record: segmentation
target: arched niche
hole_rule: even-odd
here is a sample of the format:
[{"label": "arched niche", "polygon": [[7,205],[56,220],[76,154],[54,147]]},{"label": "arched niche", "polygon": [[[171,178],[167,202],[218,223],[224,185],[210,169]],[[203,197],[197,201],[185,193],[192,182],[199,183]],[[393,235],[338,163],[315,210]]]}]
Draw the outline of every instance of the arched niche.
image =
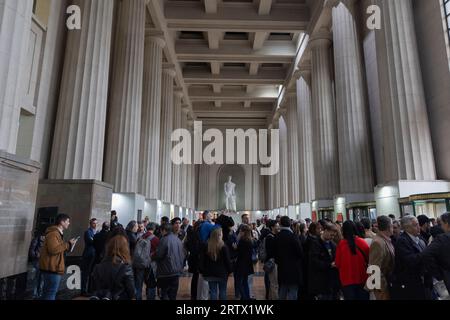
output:
[{"label": "arched niche", "polygon": [[218,209],[225,209],[226,207],[225,201],[224,184],[228,181],[228,177],[231,176],[232,178],[232,182],[236,184],[236,206],[237,210],[245,210],[245,171],[243,167],[239,165],[223,165],[218,171],[217,179],[218,183],[218,198]]}]

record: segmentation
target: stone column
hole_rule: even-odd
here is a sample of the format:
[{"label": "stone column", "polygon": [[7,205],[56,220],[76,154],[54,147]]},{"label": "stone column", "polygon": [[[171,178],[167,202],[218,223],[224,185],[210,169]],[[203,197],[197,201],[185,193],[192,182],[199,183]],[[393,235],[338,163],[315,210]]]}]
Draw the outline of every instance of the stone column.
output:
[{"label": "stone column", "polygon": [[[281,186],[280,182],[281,174],[281,142],[281,132],[280,134],[280,139],[279,144],[274,147],[279,148],[279,150],[280,160],[278,173],[272,176],[272,184],[273,200],[273,204],[274,208],[272,209],[276,209],[280,208],[281,204]],[[276,115],[276,117],[273,124],[273,129],[278,129],[278,131],[280,127],[279,124],[279,115]]]},{"label": "stone column", "polygon": [[146,31],[145,40],[144,75],[143,84],[142,119],[141,127],[140,148],[139,183],[139,192],[148,199],[154,200],[159,199],[159,176],[160,172],[159,168],[160,144],[161,106],[162,59],[163,57],[163,49],[165,45],[162,35],[151,31]]},{"label": "stone column", "polygon": [[23,66],[26,64],[30,34],[32,12],[33,0],[27,0],[19,1],[15,0],[0,0],[0,150],[3,150],[11,154],[15,154],[19,127],[19,122],[21,109],[20,105],[22,97],[25,93],[21,84],[21,77]]},{"label": "stone column", "polygon": [[299,128],[299,146],[300,196],[300,202],[304,203],[308,203],[315,199],[315,175],[314,170],[313,147],[312,116],[311,93],[311,89],[310,85],[311,81],[311,69],[303,70],[301,77],[297,81],[297,113]]},{"label": "stone column", "polygon": [[190,203],[189,208],[193,210],[197,209],[196,208],[196,167],[195,165],[191,165],[190,172],[190,177],[189,182],[190,180]]},{"label": "stone column", "polygon": [[329,32],[321,30],[318,34],[310,40],[312,57],[312,100],[313,110],[312,114],[313,132],[314,162],[316,197],[318,199],[332,199],[334,195],[339,193],[338,147],[337,142],[336,117],[332,81],[332,71],[330,51],[331,43],[331,37]]},{"label": "stone column", "polygon": [[[188,208],[187,203],[188,199],[187,192],[187,187],[188,183],[187,179],[188,175],[188,164],[182,164],[181,167],[181,190],[180,192],[181,204],[184,208]],[[187,116],[189,112],[189,108],[182,108],[181,121],[181,128],[188,130],[189,130],[187,124]]]},{"label": "stone column", "polygon": [[[174,165],[171,160],[172,168],[172,202],[177,205],[181,207],[181,196],[180,192],[182,180],[181,179],[181,165]],[[173,130],[181,129],[182,108],[182,104],[183,92],[182,88],[176,88],[174,91],[174,109],[173,126]]]},{"label": "stone column", "polygon": [[68,32],[63,72],[61,82],[60,93],[49,172],[49,179],[89,179],[101,181],[102,177],[104,148],[108,86],[113,14],[113,2],[106,0],[93,1],[81,0],[75,2],[81,9],[84,26],[81,30]]},{"label": "stone column", "polygon": [[285,118],[286,120],[286,112],[284,109],[281,111],[282,115],[279,120],[280,136],[280,207],[287,207],[288,205],[288,162],[287,137],[288,133]]},{"label": "stone column", "polygon": [[295,205],[299,203],[300,188],[299,177],[300,179],[299,144],[299,131],[297,111],[297,100],[296,89],[287,93],[286,101],[287,113],[287,147],[288,167],[288,179],[289,193],[288,195],[289,205]]},{"label": "stone column", "polygon": [[337,125],[339,152],[340,192],[344,194],[351,193],[369,193],[373,192],[374,185],[370,138],[369,134],[368,107],[364,88],[363,66],[355,19],[353,15],[354,7],[354,0],[347,1],[347,5],[341,2],[332,10],[336,88],[336,103]]},{"label": "stone column", "polygon": [[263,179],[261,179],[260,170],[260,169],[259,165],[251,165],[252,171],[252,210],[256,211],[257,210],[262,209],[260,202],[261,196],[262,195],[261,191],[261,187]]},{"label": "stone column", "polygon": [[119,1],[116,36],[115,42],[109,113],[108,139],[107,144],[105,180],[114,185],[115,193],[138,193],[138,182],[140,141],[141,113],[143,86],[145,27],[146,0]]},{"label": "stone column", "polygon": [[171,153],[172,147],[171,136],[173,129],[174,101],[174,79],[176,75],[173,65],[167,64],[163,64],[162,87],[162,100],[161,129],[160,152],[160,194],[161,200],[167,203],[171,203],[172,181],[172,168]]},{"label": "stone column", "polygon": [[414,23],[413,6],[411,0],[398,0],[394,1],[377,1],[382,10],[382,29],[376,32],[376,41],[380,81],[382,125],[383,135],[385,176],[384,182],[400,180],[436,180],[436,174],[430,130],[423,84]]}]

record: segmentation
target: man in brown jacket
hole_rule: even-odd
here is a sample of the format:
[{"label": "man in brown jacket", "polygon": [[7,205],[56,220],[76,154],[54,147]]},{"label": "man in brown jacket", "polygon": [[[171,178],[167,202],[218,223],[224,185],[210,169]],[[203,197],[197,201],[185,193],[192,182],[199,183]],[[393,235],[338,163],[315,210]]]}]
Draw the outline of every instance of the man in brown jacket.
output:
[{"label": "man in brown jacket", "polygon": [[386,216],[381,216],[377,218],[377,222],[379,231],[374,238],[370,248],[369,265],[375,265],[379,267],[381,271],[381,288],[378,290],[374,290],[376,300],[390,300],[389,287],[389,276],[393,273],[394,269],[395,253],[394,248],[391,242],[391,237],[393,233],[393,227],[392,220]]},{"label": "man in brown jacket", "polygon": [[55,300],[59,287],[62,276],[65,271],[64,255],[66,251],[70,251],[72,247],[76,244],[76,239],[72,239],[68,242],[64,242],[63,235],[64,230],[67,230],[70,224],[70,217],[64,214],[61,214],[57,216],[55,225],[48,228],[45,235],[45,240],[40,252],[39,266],[42,273],[44,284],[42,298],[44,300]]}]

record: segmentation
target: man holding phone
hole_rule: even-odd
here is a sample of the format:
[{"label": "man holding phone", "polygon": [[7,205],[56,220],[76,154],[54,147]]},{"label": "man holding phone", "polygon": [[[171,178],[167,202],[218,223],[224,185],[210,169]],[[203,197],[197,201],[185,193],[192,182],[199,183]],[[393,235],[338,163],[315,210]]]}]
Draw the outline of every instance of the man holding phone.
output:
[{"label": "man holding phone", "polygon": [[55,300],[58,291],[62,276],[65,271],[64,253],[71,250],[71,249],[75,244],[77,240],[72,238],[68,243],[63,240],[63,232],[68,229],[70,222],[70,217],[65,214],[58,214],[55,225],[48,228],[45,235],[45,240],[41,250],[41,254],[39,262],[39,267],[41,271],[44,283],[42,298],[44,300]]}]

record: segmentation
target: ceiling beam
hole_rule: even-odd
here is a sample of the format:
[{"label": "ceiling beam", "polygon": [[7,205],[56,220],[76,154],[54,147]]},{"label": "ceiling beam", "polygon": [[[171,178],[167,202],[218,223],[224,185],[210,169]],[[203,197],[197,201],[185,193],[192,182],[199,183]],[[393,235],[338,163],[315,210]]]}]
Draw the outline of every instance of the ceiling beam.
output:
[{"label": "ceiling beam", "polygon": [[265,32],[254,32],[252,38],[253,36],[253,50],[259,50],[263,48],[265,42],[268,38],[269,37],[269,33]]},{"label": "ceiling beam", "polygon": [[224,36],[224,32],[216,31],[208,31],[210,32],[206,32],[206,36],[208,43],[209,49],[214,50],[215,50],[219,49],[220,43],[220,41],[222,41]]},{"label": "ceiling beam", "polygon": [[252,75],[257,75],[258,73],[259,67],[259,63],[252,62],[251,64],[250,62],[249,74]]},{"label": "ceiling beam", "polygon": [[189,94],[191,101],[242,101],[269,102],[276,102],[278,98],[278,91],[276,86],[258,86],[251,92],[246,92],[245,90],[233,89],[223,89],[221,93],[216,93],[212,90],[196,88],[191,87],[189,90]]},{"label": "ceiling beam", "polygon": [[210,63],[211,67],[211,73],[214,75],[219,75],[221,70],[221,63],[216,61],[214,61]]},{"label": "ceiling beam", "polygon": [[219,75],[212,75],[211,73],[200,70],[189,70],[189,68],[185,68],[183,73],[185,82],[188,84],[217,84],[240,85],[280,85],[284,84],[286,77],[286,71],[282,70],[260,70],[256,76],[252,76],[245,70],[222,70]]},{"label": "ceiling beam", "polygon": [[[271,9],[269,14],[265,15],[260,15],[255,9],[253,3],[224,3],[215,15],[206,14],[204,5],[200,2],[192,1],[165,1],[165,14],[169,29],[199,31],[215,30],[222,31],[254,32],[258,31],[275,32],[292,32],[305,31],[308,26],[310,18],[310,12],[308,6],[304,3],[277,3],[271,4]],[[264,3],[262,12],[267,11],[268,5]]]},{"label": "ceiling beam", "polygon": [[269,15],[271,11],[272,5],[272,0],[260,0],[259,3],[258,14],[261,15]]},{"label": "ceiling beam", "polygon": [[217,14],[218,5],[218,1],[216,0],[204,0],[204,2],[205,10],[206,14]]}]

